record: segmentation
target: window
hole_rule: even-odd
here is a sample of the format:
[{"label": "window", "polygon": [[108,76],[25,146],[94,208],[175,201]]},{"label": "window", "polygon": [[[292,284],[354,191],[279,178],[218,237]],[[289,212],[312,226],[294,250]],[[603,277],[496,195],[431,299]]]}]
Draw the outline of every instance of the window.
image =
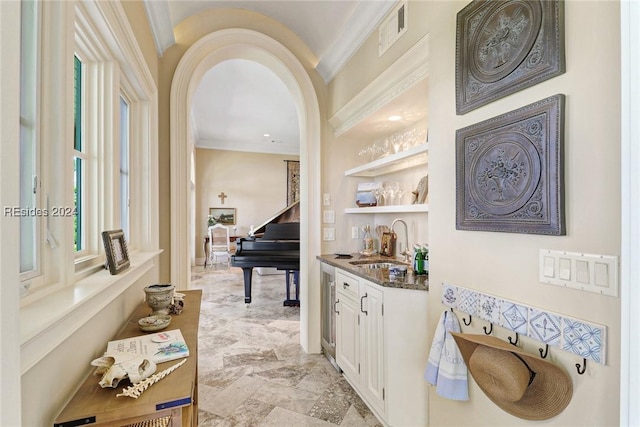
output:
[{"label": "window", "polygon": [[84,204],[85,197],[84,172],[86,161],[86,154],[83,150],[83,92],[82,88],[83,84],[83,75],[82,71],[83,65],[78,57],[74,55],[74,107],[73,160],[74,216],[74,252],[83,252],[86,248],[86,242],[84,241],[85,231],[85,223],[84,218],[86,210]]},{"label": "window", "polygon": [[121,228],[124,232],[126,239],[130,239],[129,228],[129,175],[130,177],[129,168],[129,105],[126,99],[121,94],[120,99],[120,222]]},{"label": "window", "polygon": [[[157,251],[158,212],[157,205],[157,90],[153,77],[141,55],[127,18],[118,2],[53,2],[26,0],[21,2],[22,11],[20,113],[20,205],[11,210],[20,213],[20,269],[21,289],[29,290],[21,299],[22,307],[40,301],[46,304],[47,296],[86,279],[91,282],[93,274],[100,283],[105,258],[101,231],[123,228],[130,251]],[[28,207],[30,215],[21,215]],[[2,245],[13,248],[16,243]],[[46,37],[41,33],[46,27]]]},{"label": "window", "polygon": [[38,276],[40,268],[40,253],[39,249],[40,237],[40,207],[39,200],[40,190],[38,168],[38,80],[39,60],[38,56],[39,48],[39,10],[38,3],[34,1],[22,1],[21,6],[21,48],[20,127],[20,204],[18,213],[20,217],[20,271],[22,280]]}]

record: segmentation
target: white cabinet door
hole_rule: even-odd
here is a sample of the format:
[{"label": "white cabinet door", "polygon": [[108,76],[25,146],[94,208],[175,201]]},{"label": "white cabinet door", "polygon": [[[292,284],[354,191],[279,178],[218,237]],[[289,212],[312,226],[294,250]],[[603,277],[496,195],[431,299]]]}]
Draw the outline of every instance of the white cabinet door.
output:
[{"label": "white cabinet door", "polygon": [[364,391],[368,396],[371,404],[375,405],[378,411],[383,414],[385,413],[384,396],[384,380],[385,376],[384,353],[383,295],[382,291],[366,284],[366,282],[360,282],[360,314],[361,318],[360,335],[361,385],[363,385]]},{"label": "white cabinet door", "polygon": [[348,378],[357,382],[359,377],[359,362],[360,358],[359,337],[359,308],[355,300],[345,293],[338,290],[337,295],[338,301],[336,305],[338,310],[337,317],[336,358],[336,362]]}]

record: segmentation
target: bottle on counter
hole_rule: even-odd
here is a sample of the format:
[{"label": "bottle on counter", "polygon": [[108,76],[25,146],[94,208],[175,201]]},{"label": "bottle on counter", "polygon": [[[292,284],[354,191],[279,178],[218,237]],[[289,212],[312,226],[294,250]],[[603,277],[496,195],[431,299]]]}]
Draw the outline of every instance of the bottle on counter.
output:
[{"label": "bottle on counter", "polygon": [[421,275],[425,274],[424,265],[424,259],[421,246],[417,244],[414,248],[414,268],[415,274],[420,275]]},{"label": "bottle on counter", "polygon": [[429,251],[428,244],[427,246],[426,244],[422,246],[421,250],[423,261],[423,266],[424,274],[429,274]]},{"label": "bottle on counter", "polygon": [[366,225],[363,229],[364,233],[363,240],[363,252],[368,253],[373,253],[373,240],[371,235],[370,226],[371,225]]}]

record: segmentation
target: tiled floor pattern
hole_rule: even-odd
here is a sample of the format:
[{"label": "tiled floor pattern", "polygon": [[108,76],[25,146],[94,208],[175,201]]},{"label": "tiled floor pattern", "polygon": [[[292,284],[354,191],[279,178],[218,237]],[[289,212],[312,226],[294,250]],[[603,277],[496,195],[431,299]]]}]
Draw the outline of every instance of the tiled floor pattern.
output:
[{"label": "tiled floor pattern", "polygon": [[248,307],[244,302],[242,272],[239,268],[209,267],[196,266],[192,270],[192,288],[203,289],[199,336],[199,427],[220,426],[380,426],[379,422],[345,380],[322,355],[306,355],[299,345],[299,307],[283,307],[282,302],[285,298],[284,275],[262,276],[254,272],[252,302]]}]

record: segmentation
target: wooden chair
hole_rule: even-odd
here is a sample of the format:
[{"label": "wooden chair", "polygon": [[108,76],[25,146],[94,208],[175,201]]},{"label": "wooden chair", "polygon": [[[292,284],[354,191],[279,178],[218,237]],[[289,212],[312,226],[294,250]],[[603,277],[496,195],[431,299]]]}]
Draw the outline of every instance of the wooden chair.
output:
[{"label": "wooden chair", "polygon": [[218,263],[218,258],[224,258],[227,265],[231,264],[230,263],[231,250],[230,243],[230,232],[228,227],[221,224],[216,224],[213,226],[209,227],[209,256],[211,265],[214,265]]}]

